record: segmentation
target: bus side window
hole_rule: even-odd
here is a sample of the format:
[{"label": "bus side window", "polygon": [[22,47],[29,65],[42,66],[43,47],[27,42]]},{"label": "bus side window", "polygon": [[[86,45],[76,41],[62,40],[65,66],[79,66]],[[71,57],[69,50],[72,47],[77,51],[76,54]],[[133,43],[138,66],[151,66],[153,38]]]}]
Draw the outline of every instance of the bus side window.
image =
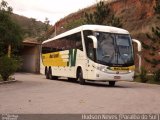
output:
[{"label": "bus side window", "polygon": [[76,33],[75,36],[75,48],[80,50],[83,51],[82,40],[80,31],[79,33]]},{"label": "bus side window", "polygon": [[49,43],[44,43],[42,46],[42,54],[50,53],[51,51],[51,47]]},{"label": "bus side window", "polygon": [[83,51],[82,42],[80,41],[76,41],[76,48],[82,51]]}]

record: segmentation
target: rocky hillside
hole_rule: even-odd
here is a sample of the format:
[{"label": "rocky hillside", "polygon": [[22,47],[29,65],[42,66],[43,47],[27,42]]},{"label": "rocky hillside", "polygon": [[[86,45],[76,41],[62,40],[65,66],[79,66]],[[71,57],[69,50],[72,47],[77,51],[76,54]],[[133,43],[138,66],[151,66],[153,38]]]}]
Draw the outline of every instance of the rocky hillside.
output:
[{"label": "rocky hillside", "polygon": [[[123,28],[128,30],[132,35],[132,36],[137,37],[139,38],[142,34],[139,37],[139,33],[143,33],[150,32],[151,28],[157,24],[160,24],[158,20],[156,18],[156,14],[155,16],[153,7],[155,6],[155,0],[117,0],[110,3],[109,2],[109,6],[112,12],[118,17],[119,17],[123,24]],[[64,29],[62,30],[64,31],[69,28],[65,27],[69,24],[74,24],[75,21],[80,20],[83,18],[85,12],[91,12],[95,10],[95,5],[92,6],[88,8],[86,8],[75,13],[73,13],[68,16],[67,16],[56,23],[57,31],[63,32],[60,30],[63,26]],[[54,29],[54,28],[55,27],[51,28]],[[51,30],[50,31],[52,34]]]},{"label": "rocky hillside", "polygon": [[[141,40],[139,41],[147,42],[146,32],[147,33],[151,33],[152,27],[155,26],[160,25],[160,21],[157,20],[157,17],[155,13],[154,12],[154,7],[156,3],[156,0],[115,0],[109,3],[105,3],[110,5],[109,6],[112,12],[118,17],[119,17],[123,25],[123,28],[127,30],[131,33],[132,37],[133,38]],[[94,4],[92,7],[86,8],[75,13],[73,13],[57,22],[48,33],[49,36],[52,36],[56,26],[57,33],[60,33],[70,29],[70,26],[74,26],[83,20],[85,11],[86,12],[92,12],[94,11],[96,6]],[[143,58],[143,62],[142,63],[148,71],[151,71],[155,68],[152,68]],[[148,54],[149,54],[147,50],[143,49],[142,57],[148,56]],[[155,56],[160,57],[158,53],[155,54],[157,55]],[[156,66],[159,67],[160,69],[160,66]]]},{"label": "rocky hillside", "polygon": [[119,1],[113,2],[111,5],[112,10],[115,12],[116,16],[119,16],[122,21],[123,25],[123,28],[126,29],[131,32],[134,37],[136,36],[138,37],[140,32],[141,34],[143,33],[150,32],[150,28],[156,24],[158,24],[158,22],[155,15],[154,14],[154,9],[153,9],[155,5],[155,0],[121,0]]}]

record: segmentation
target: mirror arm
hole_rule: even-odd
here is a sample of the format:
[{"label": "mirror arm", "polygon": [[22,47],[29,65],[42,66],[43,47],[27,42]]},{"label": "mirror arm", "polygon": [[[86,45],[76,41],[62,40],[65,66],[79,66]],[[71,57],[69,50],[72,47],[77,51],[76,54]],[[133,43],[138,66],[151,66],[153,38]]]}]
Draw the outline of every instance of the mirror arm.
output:
[{"label": "mirror arm", "polygon": [[135,39],[132,39],[133,43],[134,41],[138,46],[138,52],[141,52],[142,50],[142,46],[140,41]]},{"label": "mirror arm", "polygon": [[138,54],[137,54],[139,62],[139,72],[141,73],[142,60],[141,53],[140,53],[142,50],[142,46],[140,41],[135,39],[132,39],[132,41],[136,43],[138,47]]},{"label": "mirror arm", "polygon": [[94,36],[91,35],[87,37],[90,38],[93,40],[94,48],[97,48],[97,38]]}]

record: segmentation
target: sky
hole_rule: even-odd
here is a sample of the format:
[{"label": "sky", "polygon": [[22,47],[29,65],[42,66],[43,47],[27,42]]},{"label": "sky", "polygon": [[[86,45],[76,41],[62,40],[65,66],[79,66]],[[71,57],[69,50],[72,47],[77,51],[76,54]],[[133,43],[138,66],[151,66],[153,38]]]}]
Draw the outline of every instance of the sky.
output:
[{"label": "sky", "polygon": [[50,23],[50,24],[54,25],[55,23],[56,22],[62,18],[70,14],[78,11],[79,10],[92,5],[96,3],[98,1],[96,0],[4,0],[8,2],[9,3],[7,4],[13,8],[13,12],[17,14],[25,16],[30,18],[34,18],[38,21],[43,21],[44,23],[46,16],[49,19]]}]

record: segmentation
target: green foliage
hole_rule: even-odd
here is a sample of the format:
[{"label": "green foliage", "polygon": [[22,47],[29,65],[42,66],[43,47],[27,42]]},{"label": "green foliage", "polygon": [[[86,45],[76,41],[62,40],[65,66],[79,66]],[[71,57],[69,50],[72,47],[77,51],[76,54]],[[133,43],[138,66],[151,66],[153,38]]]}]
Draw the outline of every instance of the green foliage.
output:
[{"label": "green foliage", "polygon": [[109,25],[117,27],[122,27],[122,24],[119,18],[114,15],[111,11],[108,5],[109,4],[105,5],[103,1],[100,1],[98,4],[97,2],[96,11],[92,13],[86,13],[85,11],[85,23],[88,24],[94,24],[105,25]]},{"label": "green foliage", "polygon": [[[48,28],[51,26],[49,24],[43,23],[39,21],[35,20],[37,19],[31,18],[30,19],[20,16],[14,15],[13,18],[14,21],[18,21],[18,24],[21,26],[22,30],[23,33],[25,38],[29,37],[32,38],[39,37],[43,34],[44,34],[45,31],[49,29]],[[47,22],[46,20],[45,22]],[[14,18],[15,17],[17,18]]]},{"label": "green foliage", "polygon": [[2,0],[0,4],[0,11],[3,12],[7,12],[9,14],[13,11],[12,7],[8,6],[8,3],[6,1]]},{"label": "green foliage", "polygon": [[146,44],[142,41],[143,42],[141,42],[144,49],[150,50],[152,48],[150,46]]},{"label": "green foliage", "polygon": [[106,7],[103,1],[100,1],[98,4],[97,2],[96,11],[92,13],[85,13],[85,17],[86,21],[84,21],[88,24],[98,24],[103,25],[107,16],[109,15],[110,11],[109,7],[107,5]]},{"label": "green foliage", "polygon": [[[52,26],[50,24],[49,26],[49,21],[48,19],[44,21],[46,22],[44,23],[43,23],[40,21],[35,20],[37,19],[31,18],[30,19],[22,16],[16,15],[18,14],[14,14],[12,13],[12,9],[9,5],[8,7],[8,3],[4,1],[3,2],[5,3],[1,4],[1,0],[0,1],[0,19],[5,17],[1,16],[2,14],[1,14],[3,10],[3,15],[5,14],[9,14],[8,15],[13,22],[14,20],[14,23],[18,24],[21,28],[21,32],[25,38],[30,37],[34,38],[37,37],[41,37],[48,28]],[[1,20],[0,22],[1,24]]]},{"label": "green foliage", "polygon": [[111,21],[111,25],[117,27],[121,28],[123,25],[118,17],[115,17],[115,15],[112,15]]},{"label": "green foliage", "polygon": [[145,68],[143,66],[141,69],[141,72],[139,76],[142,83],[146,83],[148,80],[147,76],[147,72]]},{"label": "green foliage", "polygon": [[156,5],[154,9],[155,9],[155,13],[160,14],[160,0],[156,0]]},{"label": "green foliage", "polygon": [[96,10],[93,15],[94,17],[95,23],[99,23],[103,24],[104,20],[110,12],[110,10],[108,6],[105,6],[104,2],[101,1],[97,4],[96,9]]},{"label": "green foliage", "polygon": [[158,69],[158,70],[154,72],[153,79],[154,81],[159,82],[160,82],[160,69]]},{"label": "green foliage", "polygon": [[11,47],[13,48],[17,48],[17,46],[19,46],[23,38],[22,32],[20,31],[22,31],[19,25],[11,19],[11,7],[8,7],[8,6],[7,2],[3,1],[2,0],[0,7],[0,50],[3,50],[0,53],[0,55],[5,54],[6,54],[7,50],[6,50],[9,45],[13,46]]},{"label": "green foliage", "polygon": [[46,16],[45,20],[44,24],[45,22],[45,29],[44,27],[45,31],[48,31],[49,27],[50,20],[49,22],[49,20]]},{"label": "green foliage", "polygon": [[151,61],[151,63],[153,66],[154,67],[155,67],[160,64],[160,60],[154,59],[154,57]]},{"label": "green foliage", "polygon": [[160,60],[154,59],[156,58],[149,59],[145,57],[145,59],[144,57],[145,61],[153,65],[151,66],[154,67],[155,67],[160,64]]},{"label": "green foliage", "polygon": [[70,22],[63,27],[68,30],[69,30],[82,25],[84,24],[84,18],[79,18],[81,19],[72,20],[74,21]]},{"label": "green foliage", "polygon": [[89,13],[85,13],[85,20],[86,18],[85,23],[88,24],[95,24],[94,18],[92,13],[88,14]]},{"label": "green foliage", "polygon": [[15,73],[18,68],[20,67],[19,63],[16,59],[7,57],[8,56],[4,56],[0,58],[0,69],[1,67],[0,71],[0,75],[1,75],[3,80],[5,81],[8,80],[9,76]]}]

